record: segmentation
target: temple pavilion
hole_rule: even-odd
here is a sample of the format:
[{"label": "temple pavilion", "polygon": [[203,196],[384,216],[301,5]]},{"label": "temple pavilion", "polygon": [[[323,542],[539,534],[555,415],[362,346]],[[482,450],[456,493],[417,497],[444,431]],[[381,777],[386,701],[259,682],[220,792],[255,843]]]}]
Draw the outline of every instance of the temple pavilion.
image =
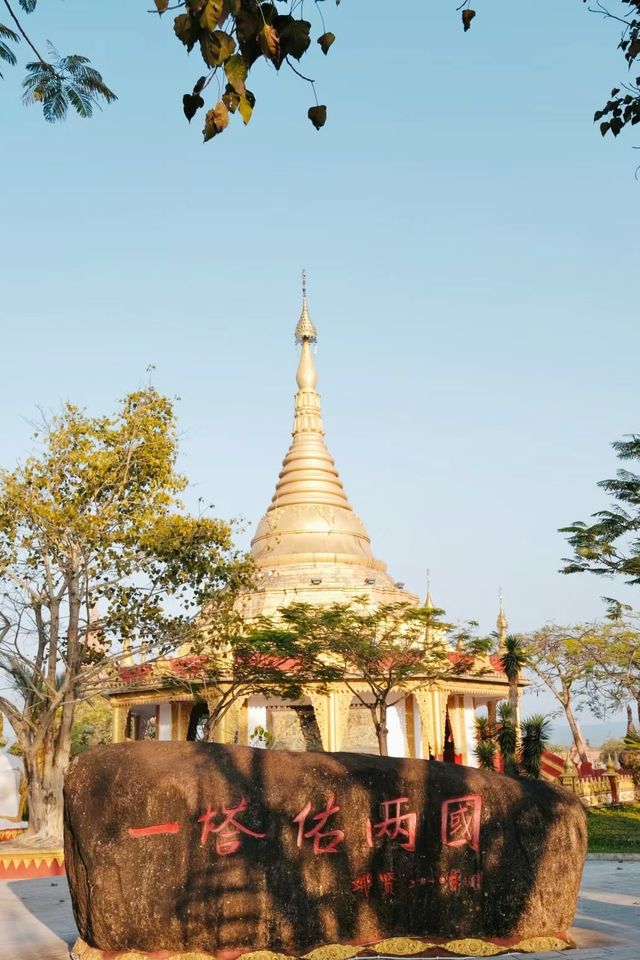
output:
[{"label": "temple pavilion", "polygon": [[[256,571],[253,588],[241,598],[243,617],[271,616],[292,601],[326,605],[365,596],[372,605],[402,600],[416,607],[421,601],[388,573],[385,563],[374,557],[367,529],[352,508],[325,440],[313,346],[317,340],[316,328],[311,320],[304,281],[302,310],[294,335],[300,349],[292,437],[270,504],[257,527],[250,548]],[[232,706],[217,729],[219,741],[289,749],[378,752],[369,710],[357,702],[343,683],[335,683],[329,690],[307,689],[305,697],[296,703],[272,700],[256,695]],[[451,679],[403,696],[389,711],[389,752],[392,756],[443,759],[474,766],[474,723],[477,712],[484,712],[494,719],[497,703],[508,697],[508,684],[497,656],[486,657],[481,674],[451,675]],[[188,690],[166,682],[167,668],[180,672],[181,655],[160,665],[140,664],[127,666],[106,694],[113,709],[113,741],[154,737],[163,740],[194,740],[207,713],[206,703]],[[501,603],[496,627],[503,643],[508,626]],[[425,604],[433,604],[429,592]]]}]

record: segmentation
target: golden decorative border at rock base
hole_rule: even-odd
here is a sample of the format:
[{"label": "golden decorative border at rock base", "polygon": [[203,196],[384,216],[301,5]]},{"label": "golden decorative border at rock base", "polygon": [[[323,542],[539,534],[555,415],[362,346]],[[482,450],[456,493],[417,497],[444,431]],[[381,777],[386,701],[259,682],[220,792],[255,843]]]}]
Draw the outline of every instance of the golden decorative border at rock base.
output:
[{"label": "golden decorative border at rock base", "polygon": [[[356,946],[337,944],[318,947],[301,957],[295,957],[267,950],[252,951],[239,955],[238,960],[348,960],[364,952],[382,957],[399,957],[416,956],[435,949],[443,950],[455,956],[476,957],[491,957],[513,952],[532,953],[564,950],[573,945],[569,941],[553,936],[528,938],[507,946],[476,938],[457,939],[438,943],[403,937],[390,938],[371,944]],[[104,951],[91,947],[79,938],[74,945],[71,952],[72,960],[157,960],[216,960],[215,955],[207,952],[195,951],[182,952],[160,951],[149,953],[135,951]]]}]

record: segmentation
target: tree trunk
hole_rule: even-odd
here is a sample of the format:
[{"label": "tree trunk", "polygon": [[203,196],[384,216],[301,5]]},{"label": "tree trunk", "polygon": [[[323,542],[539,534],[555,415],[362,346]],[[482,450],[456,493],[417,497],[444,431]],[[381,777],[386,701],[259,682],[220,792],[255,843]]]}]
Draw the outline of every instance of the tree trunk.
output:
[{"label": "tree trunk", "polygon": [[72,701],[63,705],[56,725],[49,728],[42,744],[36,748],[30,743],[25,743],[22,737],[20,742],[23,752],[29,811],[29,824],[27,835],[61,843],[63,835],[63,792],[64,774],[70,758],[71,730],[76,704]]},{"label": "tree trunk", "polygon": [[584,763],[589,763],[586,745],[581,733],[578,723],[574,715],[569,702],[563,704],[566,716],[580,760]]},{"label": "tree trunk", "polygon": [[512,707],[513,713],[513,722],[517,727],[519,693],[518,688],[518,674],[514,677],[509,679],[509,701]]},{"label": "tree trunk", "polygon": [[388,737],[387,714],[387,707],[385,703],[378,706],[379,716],[377,717],[374,709],[373,711],[374,721],[380,756],[388,756]]},{"label": "tree trunk", "polygon": [[636,699],[636,704],[639,726],[640,724],[640,694]]},{"label": "tree trunk", "polygon": [[626,735],[629,736],[635,732],[631,702],[626,704],[627,720],[627,724]]},{"label": "tree trunk", "polygon": [[29,812],[29,824],[27,836],[62,842],[63,830],[63,784],[64,774],[68,761],[68,750],[66,759],[58,750],[52,762],[47,764],[43,763],[41,752],[30,749],[23,753],[27,783],[27,793]]}]

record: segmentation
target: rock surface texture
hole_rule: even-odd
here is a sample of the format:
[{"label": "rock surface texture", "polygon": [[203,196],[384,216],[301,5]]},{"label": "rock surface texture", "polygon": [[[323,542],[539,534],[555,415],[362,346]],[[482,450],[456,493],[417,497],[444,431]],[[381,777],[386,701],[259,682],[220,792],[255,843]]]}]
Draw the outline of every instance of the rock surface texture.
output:
[{"label": "rock surface texture", "polygon": [[65,855],[75,917],[83,941],[102,950],[208,950],[222,957],[263,949],[298,955],[325,944],[370,943],[391,937],[525,938],[561,934],[572,922],[586,850],[585,814],[578,800],[560,787],[537,781],[515,779],[450,764],[352,754],[297,753],[200,743],[132,742],[90,749],[70,764],[65,785]]}]

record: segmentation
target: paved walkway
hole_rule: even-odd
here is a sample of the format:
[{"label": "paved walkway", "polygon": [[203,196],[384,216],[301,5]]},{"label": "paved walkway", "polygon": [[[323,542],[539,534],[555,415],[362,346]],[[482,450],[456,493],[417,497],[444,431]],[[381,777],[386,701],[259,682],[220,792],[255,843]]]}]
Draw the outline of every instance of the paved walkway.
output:
[{"label": "paved walkway", "polygon": [[[576,952],[527,955],[530,960],[591,960],[640,960],[640,862],[589,861],[586,865],[576,919],[571,932],[578,946]],[[68,960],[68,946],[75,940],[76,934],[65,877],[47,879],[27,880],[0,883],[0,960]]]}]

